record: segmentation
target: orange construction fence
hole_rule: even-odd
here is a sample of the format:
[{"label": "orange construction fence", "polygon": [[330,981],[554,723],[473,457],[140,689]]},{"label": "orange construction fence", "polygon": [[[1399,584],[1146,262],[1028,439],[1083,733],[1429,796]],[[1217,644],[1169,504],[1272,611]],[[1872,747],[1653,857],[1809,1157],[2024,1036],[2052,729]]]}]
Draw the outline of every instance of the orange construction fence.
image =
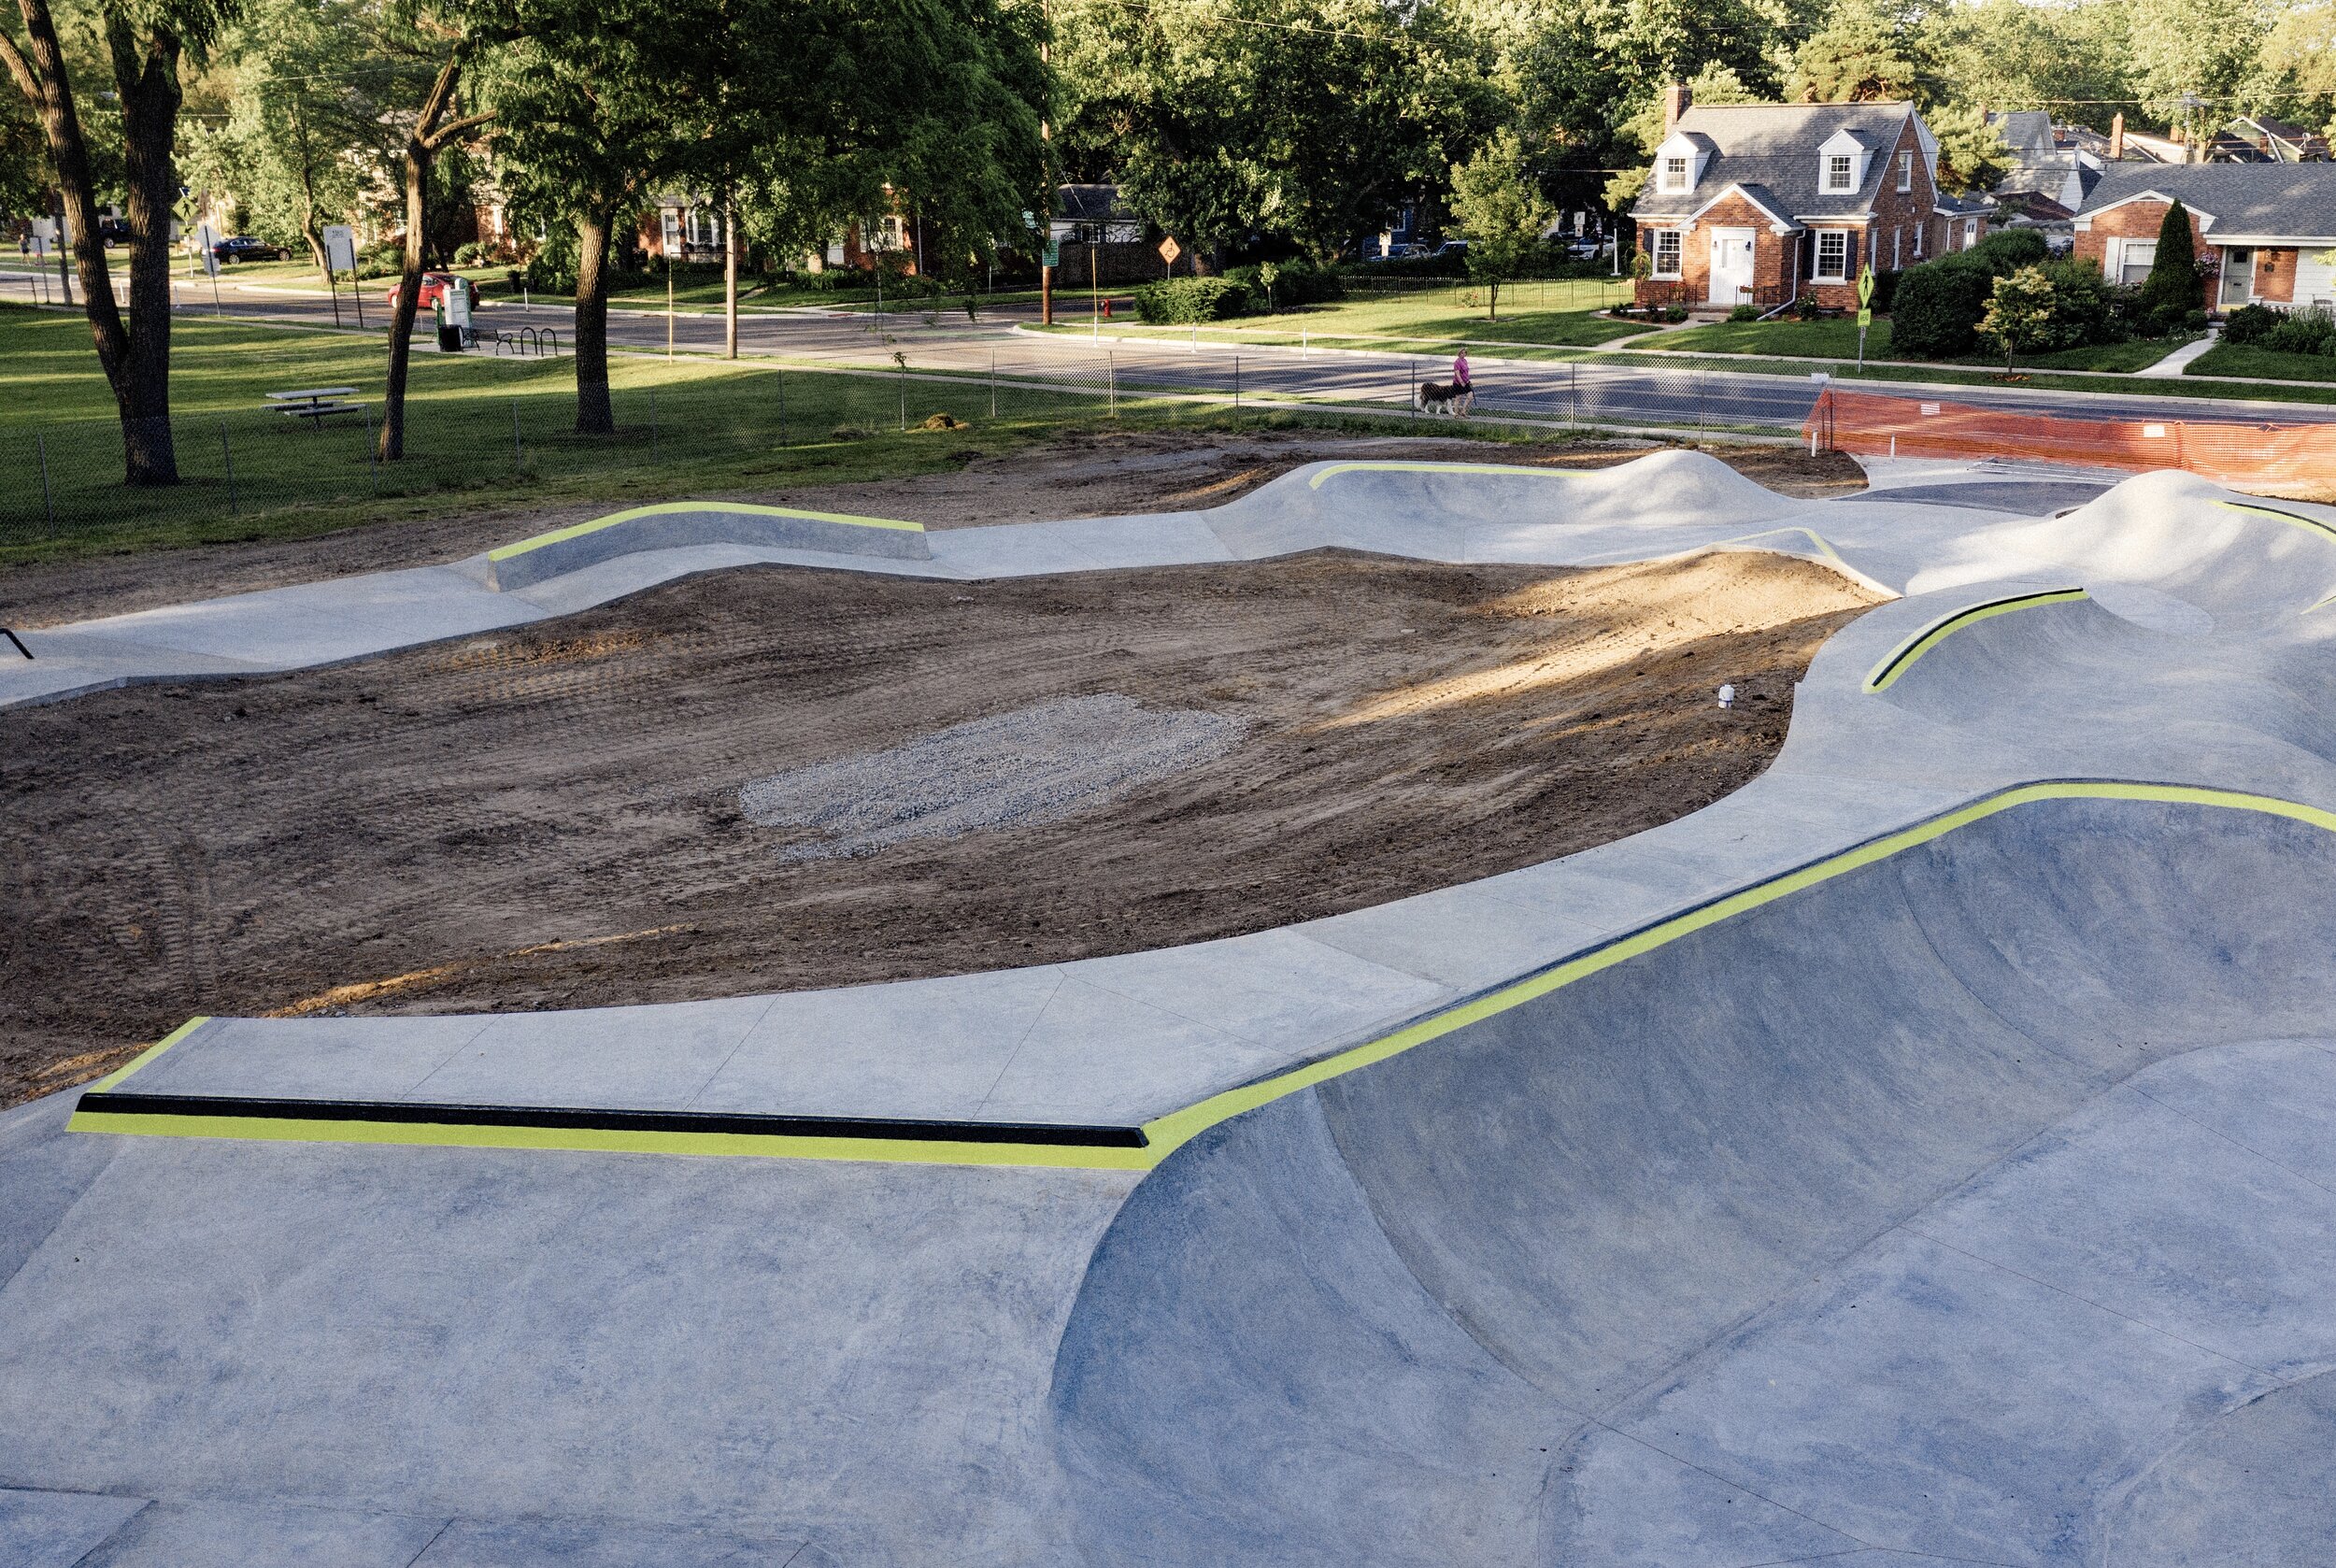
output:
[{"label": "orange construction fence", "polygon": [[1826,388],[1802,429],[1813,449],[1873,455],[2023,458],[2131,469],[2181,468],[2248,491],[2309,498],[2336,498],[2336,421],[2315,423],[2093,420]]}]

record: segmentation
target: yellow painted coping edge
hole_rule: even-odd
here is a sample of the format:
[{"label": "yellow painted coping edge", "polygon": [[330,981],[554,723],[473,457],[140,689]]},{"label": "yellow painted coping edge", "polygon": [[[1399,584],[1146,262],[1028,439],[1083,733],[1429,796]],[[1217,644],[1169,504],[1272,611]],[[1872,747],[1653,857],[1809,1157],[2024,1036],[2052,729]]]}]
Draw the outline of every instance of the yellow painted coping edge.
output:
[{"label": "yellow painted coping edge", "polygon": [[924,533],[923,525],[909,521],[732,502],[666,503],[636,507],[535,535],[489,551],[490,561],[503,561],[553,544],[586,535],[626,521],[648,517],[686,512],[718,510],[769,517],[783,517],[852,526]]},{"label": "yellow painted coping edge", "polygon": [[[1228,1090],[1143,1124],[1148,1147],[1135,1148],[744,1134],[521,1128],[76,1112],[67,1124],[75,1132],[287,1141],[691,1155],[722,1155],[961,1165],[988,1165],[1143,1171],[1155,1167],[1189,1139],[1227,1119],[1391,1057],[1548,994],[1564,986],[1722,921],[1926,843],[2007,809],[2042,800],[2104,799],[2204,805],[2279,816],[2336,833],[2336,812],[2257,794],[2197,787],[2114,781],[2047,781],[2011,788],[1647,926],[1525,977],[1430,1015],[1387,1035],[1247,1086]],[[96,1087],[109,1089],[208,1019],[196,1018]]]},{"label": "yellow painted coping edge", "polygon": [[109,1090],[179,1043],[212,1019],[209,1015],[199,1015],[190,1019],[119,1069],[98,1080],[92,1088],[97,1090]]},{"label": "yellow painted coping edge", "polygon": [[1934,621],[1902,643],[1870,671],[1863,687],[1869,692],[1887,690],[1929,651],[1956,632],[1995,617],[2045,605],[2081,600],[2089,597],[2083,588],[2068,588],[2013,595],[1973,606],[1952,613]]},{"label": "yellow painted coping edge", "polygon": [[2336,540],[2336,527],[2314,519],[2272,507],[2219,500],[2214,505],[2235,511],[2268,517],[2331,540]]}]

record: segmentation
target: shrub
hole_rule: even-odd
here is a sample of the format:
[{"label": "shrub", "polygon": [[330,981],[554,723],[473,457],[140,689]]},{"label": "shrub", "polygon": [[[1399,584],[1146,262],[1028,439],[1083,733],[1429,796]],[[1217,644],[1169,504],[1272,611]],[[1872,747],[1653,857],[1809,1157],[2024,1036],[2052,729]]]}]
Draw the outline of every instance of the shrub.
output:
[{"label": "shrub", "polygon": [[1792,307],[1795,317],[1805,321],[1822,319],[1825,308],[1819,297],[1812,291],[1804,291],[1796,299]]},{"label": "shrub", "polygon": [[2178,199],[2169,206],[2161,224],[2152,268],[2141,290],[2154,316],[2172,307],[2185,314],[2201,306],[2201,300],[2193,237],[2188,213]]},{"label": "shrub", "polygon": [[546,250],[530,259],[522,272],[525,283],[530,292],[555,295],[572,293],[577,285],[572,261]]},{"label": "shrub", "polygon": [[2232,312],[2225,323],[2224,341],[2235,345],[2249,345],[2258,343],[2282,323],[2283,314],[2260,304],[2249,304]]},{"label": "shrub", "polygon": [[1902,357],[1938,360],[1962,358],[1974,351],[1977,328],[1989,298],[1994,279],[1990,267],[1973,250],[1942,258],[1907,270],[1901,279],[1891,316],[1893,352]]},{"label": "shrub", "polygon": [[2068,259],[2045,263],[2040,270],[2054,287],[2053,326],[2062,348],[2120,341],[2128,333],[2116,305],[2115,291],[2106,282],[2094,262]]},{"label": "shrub", "polygon": [[1731,310],[1728,320],[1732,322],[1745,322],[1756,321],[1762,313],[1758,306],[1748,304],[1740,304]]},{"label": "shrub", "polygon": [[1141,321],[1148,324],[1181,324],[1230,319],[1249,313],[1253,306],[1249,287],[1227,278],[1174,278],[1147,285],[1135,291],[1135,301]]},{"label": "shrub", "polygon": [[2047,351],[2070,346],[2057,319],[2057,286],[2041,266],[2030,266],[1992,280],[1990,297],[1980,324],[1979,336],[2003,353],[2008,366],[2016,351]]},{"label": "shrub", "polygon": [[1689,314],[1688,308],[1681,304],[1665,306],[1662,312],[1662,319],[1667,322],[1676,324],[1687,321]]},{"label": "shrub", "polygon": [[1902,269],[1876,272],[1873,292],[1870,301],[1871,307],[1878,313],[1887,314],[1891,311],[1901,280],[1904,275]]},{"label": "shrub", "polygon": [[2302,354],[2336,355],[2336,315],[2321,306],[2288,312],[2260,338],[2260,346],[2277,351]]},{"label": "shrub", "polygon": [[[1325,268],[1318,268],[1300,260],[1283,263],[1236,266],[1225,269],[1224,279],[1245,286],[1257,300],[1270,299],[1273,309],[1279,310],[1345,298],[1345,280],[1337,272]],[[1270,290],[1262,274],[1267,266],[1275,268]]]},{"label": "shrub", "polygon": [[2006,229],[1987,235],[1970,249],[1957,255],[1978,259],[1993,276],[2006,276],[2021,267],[2040,264],[2048,259],[2049,248],[2042,233],[2033,229]]}]

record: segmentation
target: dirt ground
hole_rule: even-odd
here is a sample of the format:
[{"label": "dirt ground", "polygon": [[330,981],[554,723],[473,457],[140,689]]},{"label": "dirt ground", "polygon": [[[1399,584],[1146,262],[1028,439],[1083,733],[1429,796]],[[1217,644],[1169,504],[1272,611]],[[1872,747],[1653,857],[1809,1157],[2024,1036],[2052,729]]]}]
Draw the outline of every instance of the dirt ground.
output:
[{"label": "dirt ground", "polygon": [[[971,460],[957,469],[889,480],[738,492],[718,498],[905,519],[933,528],[1191,509],[1221,505],[1304,463],[1359,455],[1578,467],[1608,466],[1650,450],[1646,442],[1525,445],[1432,438],[1373,439],[1270,431],[1232,436],[1208,432],[1133,432],[1074,436],[1047,446]],[[548,509],[473,511],[437,520],[372,526],[319,535],[102,556],[0,571],[0,624],[27,629],[366,571],[454,562],[511,540],[605,514],[626,504],[611,500]],[[1812,456],[1795,448],[1723,446],[1709,450],[1757,481],[1788,494],[1826,497],[1864,488],[1863,472],[1845,455]]]},{"label": "dirt ground", "polygon": [[[1284,561],[967,584],[760,568],[691,579],[553,623],[319,672],[106,692],[0,719],[0,1103],[92,1078],[192,1013],[500,1010],[673,1000],[859,983],[1058,961],[1212,938],[1355,908],[1575,851],[1690,812],[1758,775],[1784,740],[1794,682],[1821,641],[1872,601],[1818,565],[1745,552],[1589,571],[1438,566],[1330,551]],[[783,859],[791,833],[748,822],[739,790],[754,777],[896,746],[945,727],[1066,696],[1105,694],[1238,716],[1249,727],[1231,751],[1084,815],[827,859]],[[1732,712],[1713,702],[1723,680],[1742,693]]]}]

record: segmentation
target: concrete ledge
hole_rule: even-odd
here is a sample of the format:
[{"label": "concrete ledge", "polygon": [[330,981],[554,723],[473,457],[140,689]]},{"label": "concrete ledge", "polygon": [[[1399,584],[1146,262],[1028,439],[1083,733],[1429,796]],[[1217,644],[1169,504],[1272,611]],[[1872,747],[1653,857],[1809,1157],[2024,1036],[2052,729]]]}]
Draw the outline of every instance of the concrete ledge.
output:
[{"label": "concrete ledge", "polygon": [[678,547],[735,544],[905,560],[931,559],[923,527],[915,522],[743,504],[671,503],[638,507],[518,541],[464,563],[459,569],[498,592],[524,587],[623,555]]}]

